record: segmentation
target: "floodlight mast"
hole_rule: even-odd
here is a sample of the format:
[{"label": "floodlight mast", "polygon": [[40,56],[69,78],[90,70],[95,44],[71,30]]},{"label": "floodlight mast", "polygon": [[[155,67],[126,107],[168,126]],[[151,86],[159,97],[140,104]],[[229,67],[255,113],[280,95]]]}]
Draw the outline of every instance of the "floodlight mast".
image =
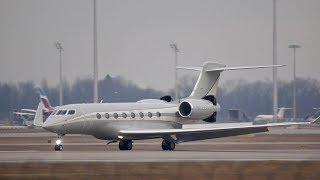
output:
[{"label": "floodlight mast", "polygon": [[[273,67],[273,119],[276,123],[277,119],[278,103],[278,96],[277,79],[277,68],[275,67]],[[277,63],[277,36],[276,27],[277,23],[276,18],[276,1],[278,0],[273,0],[273,64],[276,65]]]},{"label": "floodlight mast", "polygon": [[98,56],[97,41],[97,4],[96,0],[93,0],[93,77],[94,81],[93,94],[93,101],[94,103],[98,103],[98,59],[97,54]]},{"label": "floodlight mast", "polygon": [[177,43],[173,43],[171,44],[170,45],[170,46],[173,50],[175,55],[174,60],[175,58],[174,71],[175,72],[174,79],[175,79],[174,82],[175,96],[175,100],[178,101],[179,99],[178,89],[177,78],[177,68],[176,68],[178,64],[178,53],[180,52],[177,46]]},{"label": "floodlight mast", "polygon": [[292,44],[287,47],[293,49],[293,120],[296,120],[297,107],[296,104],[296,50],[297,48],[301,48],[301,46],[296,44]]},{"label": "floodlight mast", "polygon": [[59,105],[62,106],[63,104],[63,91],[62,76],[62,51],[64,50],[60,42],[56,41],[55,43],[54,41],[54,44],[56,48],[59,52]]}]

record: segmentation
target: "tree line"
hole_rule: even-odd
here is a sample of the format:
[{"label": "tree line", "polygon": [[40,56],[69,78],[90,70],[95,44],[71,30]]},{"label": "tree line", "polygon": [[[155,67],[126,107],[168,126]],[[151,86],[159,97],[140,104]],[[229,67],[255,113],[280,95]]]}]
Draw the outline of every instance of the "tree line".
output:
[{"label": "tree line", "polygon": [[[228,114],[228,109],[234,108],[240,109],[253,119],[257,114],[272,114],[272,81],[265,81],[249,82],[242,80],[234,80],[228,84],[233,84],[233,87],[226,87],[228,86],[219,87],[217,97],[218,102],[221,106],[222,110],[218,115],[218,119],[226,118]],[[145,89],[139,87],[133,83],[126,80],[121,77],[112,77],[108,74],[104,79],[100,80],[98,85],[99,91],[99,98],[105,102],[134,102],[143,99],[147,99],[151,98],[156,99],[166,95],[170,95],[174,98],[174,91],[163,92],[149,88]],[[39,96],[36,92],[35,83],[32,81],[17,83],[0,83],[0,120],[10,118],[10,113],[15,109],[27,108],[35,110],[39,101]],[[309,114],[314,112],[313,108],[320,107],[320,84],[318,80],[314,79],[297,79],[297,117],[302,118]],[[63,87],[64,104],[79,103],[85,103],[92,102],[93,96],[93,79],[77,79],[73,84],[63,83]],[[278,107],[292,107],[292,82],[280,81],[278,84]],[[179,94],[181,98],[186,97],[190,94],[197,78],[188,76],[184,76],[179,79]],[[45,90],[52,105],[56,107],[59,103],[59,91],[58,86],[54,87],[49,87],[44,79],[39,85]]]}]

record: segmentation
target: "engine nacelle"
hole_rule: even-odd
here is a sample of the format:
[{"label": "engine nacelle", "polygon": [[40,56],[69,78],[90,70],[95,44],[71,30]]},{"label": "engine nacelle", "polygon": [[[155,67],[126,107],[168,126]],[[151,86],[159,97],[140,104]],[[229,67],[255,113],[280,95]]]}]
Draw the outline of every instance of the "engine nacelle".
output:
[{"label": "engine nacelle", "polygon": [[215,105],[210,101],[209,100],[201,99],[187,99],[183,101],[182,101],[179,106],[179,112],[180,116],[195,119],[205,119],[209,118],[215,113],[220,111],[220,107],[219,104]]}]

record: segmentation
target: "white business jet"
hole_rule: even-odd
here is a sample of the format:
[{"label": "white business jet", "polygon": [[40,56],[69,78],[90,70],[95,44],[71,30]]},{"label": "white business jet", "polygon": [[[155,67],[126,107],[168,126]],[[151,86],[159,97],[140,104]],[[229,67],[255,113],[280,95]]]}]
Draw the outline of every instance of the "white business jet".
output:
[{"label": "white business jet", "polygon": [[[273,115],[257,115],[255,119],[254,120],[255,123],[266,123],[271,122],[275,119],[273,119]],[[286,110],[291,110],[294,108],[289,108],[281,107],[278,112],[277,117],[278,120],[282,120],[284,119],[284,115]]]},{"label": "white business jet", "polygon": [[[170,97],[166,96],[160,99],[148,99],[130,103],[101,103],[73,104],[57,107],[43,124],[41,117],[35,118],[34,124],[42,127],[47,130],[59,134],[54,149],[60,152],[63,148],[62,143],[62,136],[69,134],[82,134],[91,135],[102,140],[109,140],[109,143],[114,142],[119,142],[119,150],[131,150],[132,146],[133,140],[137,140],[158,138],[162,138],[162,150],[174,150],[176,144],[183,142],[238,135],[264,132],[268,131],[267,127],[273,126],[304,124],[311,122],[293,123],[279,123],[259,125],[253,125],[250,123],[210,124],[215,122],[217,113],[220,111],[220,107],[216,100],[216,95],[220,73],[226,70],[231,70],[261,68],[280,67],[281,65],[258,66],[238,67],[228,67],[222,64],[210,62],[206,62],[202,67],[179,67],[185,69],[200,71],[200,75],[190,96],[179,101],[171,101]],[[203,126],[200,128],[195,128],[191,126],[183,127],[187,124],[199,124],[200,121],[209,122],[208,126]],[[39,107],[37,112],[41,112]]]}]

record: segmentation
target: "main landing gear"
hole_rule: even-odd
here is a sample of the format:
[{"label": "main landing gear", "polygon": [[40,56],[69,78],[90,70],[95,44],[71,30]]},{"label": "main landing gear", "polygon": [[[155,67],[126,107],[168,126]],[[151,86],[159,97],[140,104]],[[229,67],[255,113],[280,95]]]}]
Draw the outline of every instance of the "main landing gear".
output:
[{"label": "main landing gear", "polygon": [[122,150],[131,150],[132,148],[132,140],[120,140],[119,145],[119,149]]},{"label": "main landing gear", "polygon": [[165,151],[170,150],[168,151],[173,151],[175,148],[175,142],[172,140],[168,140],[164,139],[162,142],[162,149]]},{"label": "main landing gear", "polygon": [[62,151],[63,150],[62,141],[62,136],[65,136],[63,135],[58,135],[58,139],[56,141],[56,145],[55,143],[54,150],[57,151]]},{"label": "main landing gear", "polygon": [[[162,149],[165,151],[173,151],[175,148],[175,144],[176,144],[174,139],[170,137],[165,137],[162,142]],[[119,150],[131,150],[133,146],[132,143],[133,143],[132,140],[120,140],[119,143]],[[112,143],[116,143],[117,141],[118,140],[114,140],[109,142],[106,144],[108,145]]]}]

